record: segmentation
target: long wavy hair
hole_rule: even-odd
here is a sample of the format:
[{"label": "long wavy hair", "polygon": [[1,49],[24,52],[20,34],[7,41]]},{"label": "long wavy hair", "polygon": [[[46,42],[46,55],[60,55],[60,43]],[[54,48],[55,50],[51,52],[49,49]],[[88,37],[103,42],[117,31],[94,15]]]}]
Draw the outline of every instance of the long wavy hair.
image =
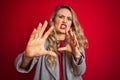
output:
[{"label": "long wavy hair", "polygon": [[[50,18],[50,25],[49,23],[50,26],[54,24],[55,18],[57,14],[57,13],[59,10],[64,8],[69,10],[71,12],[72,16],[72,25],[71,26],[72,30],[75,34],[77,38],[79,46],[79,48],[84,47],[82,48],[87,48],[88,46],[88,41],[85,36],[83,32],[83,30],[79,23],[76,15],[72,8],[67,5],[60,5],[62,6],[58,6],[54,11]],[[49,50],[54,51],[57,55],[57,47],[59,43],[57,40],[55,35],[56,33],[55,29],[54,29],[49,36],[48,39],[49,44],[48,49]],[[55,58],[56,59],[57,58],[50,56],[48,56],[47,60],[49,64],[50,64],[52,68],[55,68],[56,62]]]}]

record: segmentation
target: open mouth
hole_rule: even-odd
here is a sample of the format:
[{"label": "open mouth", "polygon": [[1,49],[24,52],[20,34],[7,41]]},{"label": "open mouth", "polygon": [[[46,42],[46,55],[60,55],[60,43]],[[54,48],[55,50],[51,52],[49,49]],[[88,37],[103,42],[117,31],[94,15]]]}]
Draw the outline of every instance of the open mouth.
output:
[{"label": "open mouth", "polygon": [[67,27],[67,25],[65,24],[61,24],[60,29],[66,29]]}]

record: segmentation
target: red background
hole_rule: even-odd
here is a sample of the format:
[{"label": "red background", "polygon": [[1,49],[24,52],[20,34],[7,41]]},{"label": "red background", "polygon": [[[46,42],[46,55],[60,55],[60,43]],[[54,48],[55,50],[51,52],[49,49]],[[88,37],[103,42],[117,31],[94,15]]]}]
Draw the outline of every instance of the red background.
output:
[{"label": "red background", "polygon": [[32,80],[34,74],[35,68],[28,74],[22,74],[17,72],[14,66],[14,61],[17,55],[23,51],[24,50],[30,34],[34,27],[37,27],[38,23],[41,22],[43,23],[44,19],[49,20],[49,18],[52,12],[57,5],[62,4],[67,4],[71,6],[74,9],[83,28],[86,36],[88,38],[89,44],[89,48],[84,50],[86,50],[86,60],[87,68],[85,74],[83,75],[83,79],[86,80],[120,80],[120,65],[119,61],[120,51],[120,35],[119,37],[120,31],[120,1],[118,0],[0,0],[0,55],[0,80]]}]

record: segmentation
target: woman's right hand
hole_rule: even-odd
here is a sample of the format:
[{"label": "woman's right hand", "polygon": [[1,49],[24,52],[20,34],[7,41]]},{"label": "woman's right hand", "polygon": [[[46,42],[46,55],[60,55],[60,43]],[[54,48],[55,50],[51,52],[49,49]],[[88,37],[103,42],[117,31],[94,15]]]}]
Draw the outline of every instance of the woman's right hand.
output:
[{"label": "woman's right hand", "polygon": [[[41,22],[38,27],[36,28],[38,29],[34,29],[27,44],[26,49],[24,55],[25,56],[31,58],[44,55],[56,56],[56,54],[52,51],[47,51],[44,47],[45,42],[47,38],[52,31],[54,27],[52,26],[49,28],[47,32],[45,32],[45,34],[44,32],[46,28],[48,24],[48,23],[46,20],[42,26]],[[44,34],[43,36],[43,32]]]}]

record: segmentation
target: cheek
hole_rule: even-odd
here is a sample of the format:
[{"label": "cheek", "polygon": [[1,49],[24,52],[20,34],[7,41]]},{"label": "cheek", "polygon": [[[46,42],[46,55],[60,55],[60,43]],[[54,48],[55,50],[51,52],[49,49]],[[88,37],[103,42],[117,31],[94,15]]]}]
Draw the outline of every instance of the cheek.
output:
[{"label": "cheek", "polygon": [[72,22],[68,23],[68,29],[70,29],[72,25]]},{"label": "cheek", "polygon": [[61,22],[61,21],[57,19],[56,21],[55,19],[55,24],[54,22],[55,27],[59,27],[59,26]]}]

